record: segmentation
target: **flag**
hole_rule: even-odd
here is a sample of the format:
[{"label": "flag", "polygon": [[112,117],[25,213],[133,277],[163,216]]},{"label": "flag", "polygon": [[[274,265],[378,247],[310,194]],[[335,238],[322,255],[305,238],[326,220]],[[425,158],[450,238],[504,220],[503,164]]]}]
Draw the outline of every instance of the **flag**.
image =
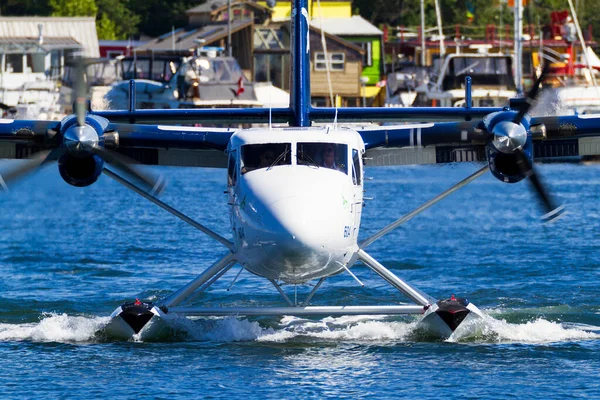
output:
[{"label": "flag", "polygon": [[243,78],[244,77],[240,76],[237,83],[238,88],[237,89],[236,93],[236,97],[238,97],[243,93],[245,92],[245,89],[243,85]]},{"label": "flag", "polygon": [[474,16],[475,10],[475,8],[473,4],[469,1],[467,1],[466,6],[467,9],[466,14],[468,22],[470,23],[474,20],[475,14]]}]

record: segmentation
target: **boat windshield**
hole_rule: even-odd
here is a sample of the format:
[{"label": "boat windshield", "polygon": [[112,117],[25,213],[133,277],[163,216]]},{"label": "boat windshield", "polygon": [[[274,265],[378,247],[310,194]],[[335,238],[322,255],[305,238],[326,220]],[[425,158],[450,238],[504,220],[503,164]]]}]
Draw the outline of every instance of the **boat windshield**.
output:
[{"label": "boat windshield", "polygon": [[235,83],[241,77],[243,77],[243,73],[236,60],[231,58],[198,58],[194,60],[195,70],[199,77],[201,82]]},{"label": "boat windshield", "polygon": [[347,145],[343,144],[323,142],[305,142],[297,144],[297,164],[318,167],[329,168],[348,174],[347,160],[348,156],[347,151]]},{"label": "boat windshield", "polygon": [[511,59],[510,56],[468,57],[455,57],[450,60],[449,67],[445,72],[443,83],[443,89],[448,90],[461,88],[464,84],[464,80],[466,76],[471,76],[473,85],[500,85],[505,86],[509,89],[514,89],[515,85],[512,73]]},{"label": "boat windshield", "polygon": [[138,57],[139,58],[126,58],[121,61],[121,74],[123,80],[136,79],[147,79],[163,83],[169,82],[181,65],[181,59],[171,58],[166,59],[154,58],[147,59]]},{"label": "boat windshield", "polygon": [[267,144],[251,144],[242,146],[241,151],[241,173],[243,174],[250,171],[284,165],[291,165],[291,143],[269,143]]}]

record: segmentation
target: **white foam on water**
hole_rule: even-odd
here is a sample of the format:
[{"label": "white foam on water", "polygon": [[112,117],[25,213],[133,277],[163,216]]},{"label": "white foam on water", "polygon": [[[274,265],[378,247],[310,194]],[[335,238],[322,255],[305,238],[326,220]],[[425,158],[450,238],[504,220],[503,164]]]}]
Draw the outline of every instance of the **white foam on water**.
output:
[{"label": "white foam on water", "polygon": [[[277,327],[263,328],[256,322],[233,318],[206,320],[200,324],[196,321],[191,337],[195,340],[226,341],[238,341],[283,342],[296,340],[311,339],[330,341],[355,341],[374,342],[407,341],[415,340],[418,323],[389,320],[385,317],[353,316],[334,318],[330,317],[319,320],[313,320],[284,316]],[[600,339],[600,328],[596,327],[563,324],[539,318],[525,323],[511,323],[487,316],[483,319],[470,321],[471,326],[456,332],[448,341],[452,342],[489,343],[513,343],[536,344]]]},{"label": "white foam on water", "polygon": [[[195,320],[180,318],[170,322],[171,327],[176,333],[169,340],[224,342],[252,341],[282,343],[299,340],[383,342],[416,340],[414,334],[417,330],[417,322],[406,322],[391,320],[385,317],[361,316],[350,316],[336,318],[330,317],[319,320],[285,317],[276,326],[264,327],[257,322],[234,317],[199,319]],[[541,318],[525,323],[512,323],[486,316],[486,318],[468,322],[473,325],[468,329],[458,330],[447,340],[452,342],[487,343],[513,343],[536,344],[600,339],[600,327],[580,324],[563,324],[546,320]],[[0,324],[0,341],[69,342],[86,342],[98,340],[97,334],[110,322],[110,317],[95,317],[73,316],[52,313],[44,315],[39,323],[11,324]]]},{"label": "white foam on water", "polygon": [[13,324],[0,324],[0,340],[5,341],[23,341],[46,342],[83,342],[95,340],[95,334],[109,322],[109,317],[95,317],[71,316],[63,314],[48,313],[50,314],[44,314],[39,323]]},{"label": "white foam on water", "polygon": [[484,316],[486,318],[471,322],[476,326],[470,329],[471,337],[464,337],[452,335],[448,340],[452,342],[469,341],[492,343],[515,343],[538,344],[600,339],[599,329],[590,329],[591,326],[566,325],[558,322],[549,321],[542,318],[538,318],[532,321],[521,323],[510,323],[503,320],[495,319],[489,316]]},{"label": "white foam on water", "polygon": [[170,322],[173,328],[180,332],[184,332],[188,335],[188,340],[201,341],[228,342],[243,341],[250,341],[255,340],[265,335],[272,333],[271,329],[261,327],[258,322],[241,319],[234,317],[227,317],[225,318],[203,319],[193,320],[182,318],[178,318]]},{"label": "white foam on water", "polygon": [[336,318],[330,317],[319,320],[309,320],[291,317],[284,317],[280,324],[280,329],[259,338],[260,341],[269,341],[280,342],[296,338],[309,338],[338,341],[390,341],[405,340],[414,330],[416,323],[409,323],[393,321],[386,321],[384,317],[360,316],[348,316]]},{"label": "white foam on water", "polygon": [[263,327],[258,322],[234,317],[201,319],[194,319],[178,318],[169,322],[170,327],[179,333],[183,332],[187,337],[182,340],[222,342],[249,341],[272,342],[280,343],[294,340],[311,339],[334,341],[378,341],[403,340],[413,331],[416,323],[392,322],[385,321],[384,317],[351,316],[336,318],[329,317],[321,320],[312,320],[293,317],[284,317],[276,327]]}]

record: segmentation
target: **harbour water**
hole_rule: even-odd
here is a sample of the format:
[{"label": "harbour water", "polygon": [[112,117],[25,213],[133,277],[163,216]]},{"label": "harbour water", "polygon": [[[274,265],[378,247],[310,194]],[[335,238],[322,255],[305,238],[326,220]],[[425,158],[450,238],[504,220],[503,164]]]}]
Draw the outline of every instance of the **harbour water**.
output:
[{"label": "harbour water", "polygon": [[[67,186],[52,165],[23,181],[1,197],[0,234],[0,392],[3,398],[178,398],[182,397],[249,398],[397,397],[416,398],[600,398],[600,304],[598,295],[600,283],[600,165],[550,164],[539,169],[555,196],[568,206],[568,214],[552,225],[540,225],[537,203],[526,182],[507,186],[487,174],[369,247],[367,251],[400,276],[434,297],[464,296],[490,315],[478,337],[437,342],[418,336],[414,318],[357,317],[314,319],[242,318],[204,319],[180,323],[166,340],[155,342],[113,340],[102,332],[110,314],[119,304],[136,299],[157,300],[188,281],[226,251],[198,232],[104,176],[93,186],[82,189]],[[475,171],[479,165],[366,168],[368,197],[360,233],[364,238]],[[226,178],[224,170],[161,168],[171,181],[161,199],[229,237],[225,186]],[[361,265],[353,270],[366,286],[362,288],[347,274],[328,280],[314,298],[314,304],[344,305],[406,300]],[[207,304],[282,305],[273,286],[244,271],[230,290],[226,290],[239,270],[233,269],[201,299]],[[299,299],[311,289],[298,286]],[[293,297],[295,287],[284,288]]]}]

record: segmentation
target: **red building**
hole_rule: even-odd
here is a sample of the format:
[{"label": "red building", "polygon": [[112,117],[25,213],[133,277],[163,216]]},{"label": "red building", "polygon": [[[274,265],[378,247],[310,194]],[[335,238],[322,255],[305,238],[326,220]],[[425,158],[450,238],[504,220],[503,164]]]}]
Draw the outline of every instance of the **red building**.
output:
[{"label": "red building", "polygon": [[142,45],[146,43],[146,41],[117,40],[100,40],[99,43],[100,53],[100,57],[105,58],[114,58],[120,55],[130,56],[135,48]]}]

